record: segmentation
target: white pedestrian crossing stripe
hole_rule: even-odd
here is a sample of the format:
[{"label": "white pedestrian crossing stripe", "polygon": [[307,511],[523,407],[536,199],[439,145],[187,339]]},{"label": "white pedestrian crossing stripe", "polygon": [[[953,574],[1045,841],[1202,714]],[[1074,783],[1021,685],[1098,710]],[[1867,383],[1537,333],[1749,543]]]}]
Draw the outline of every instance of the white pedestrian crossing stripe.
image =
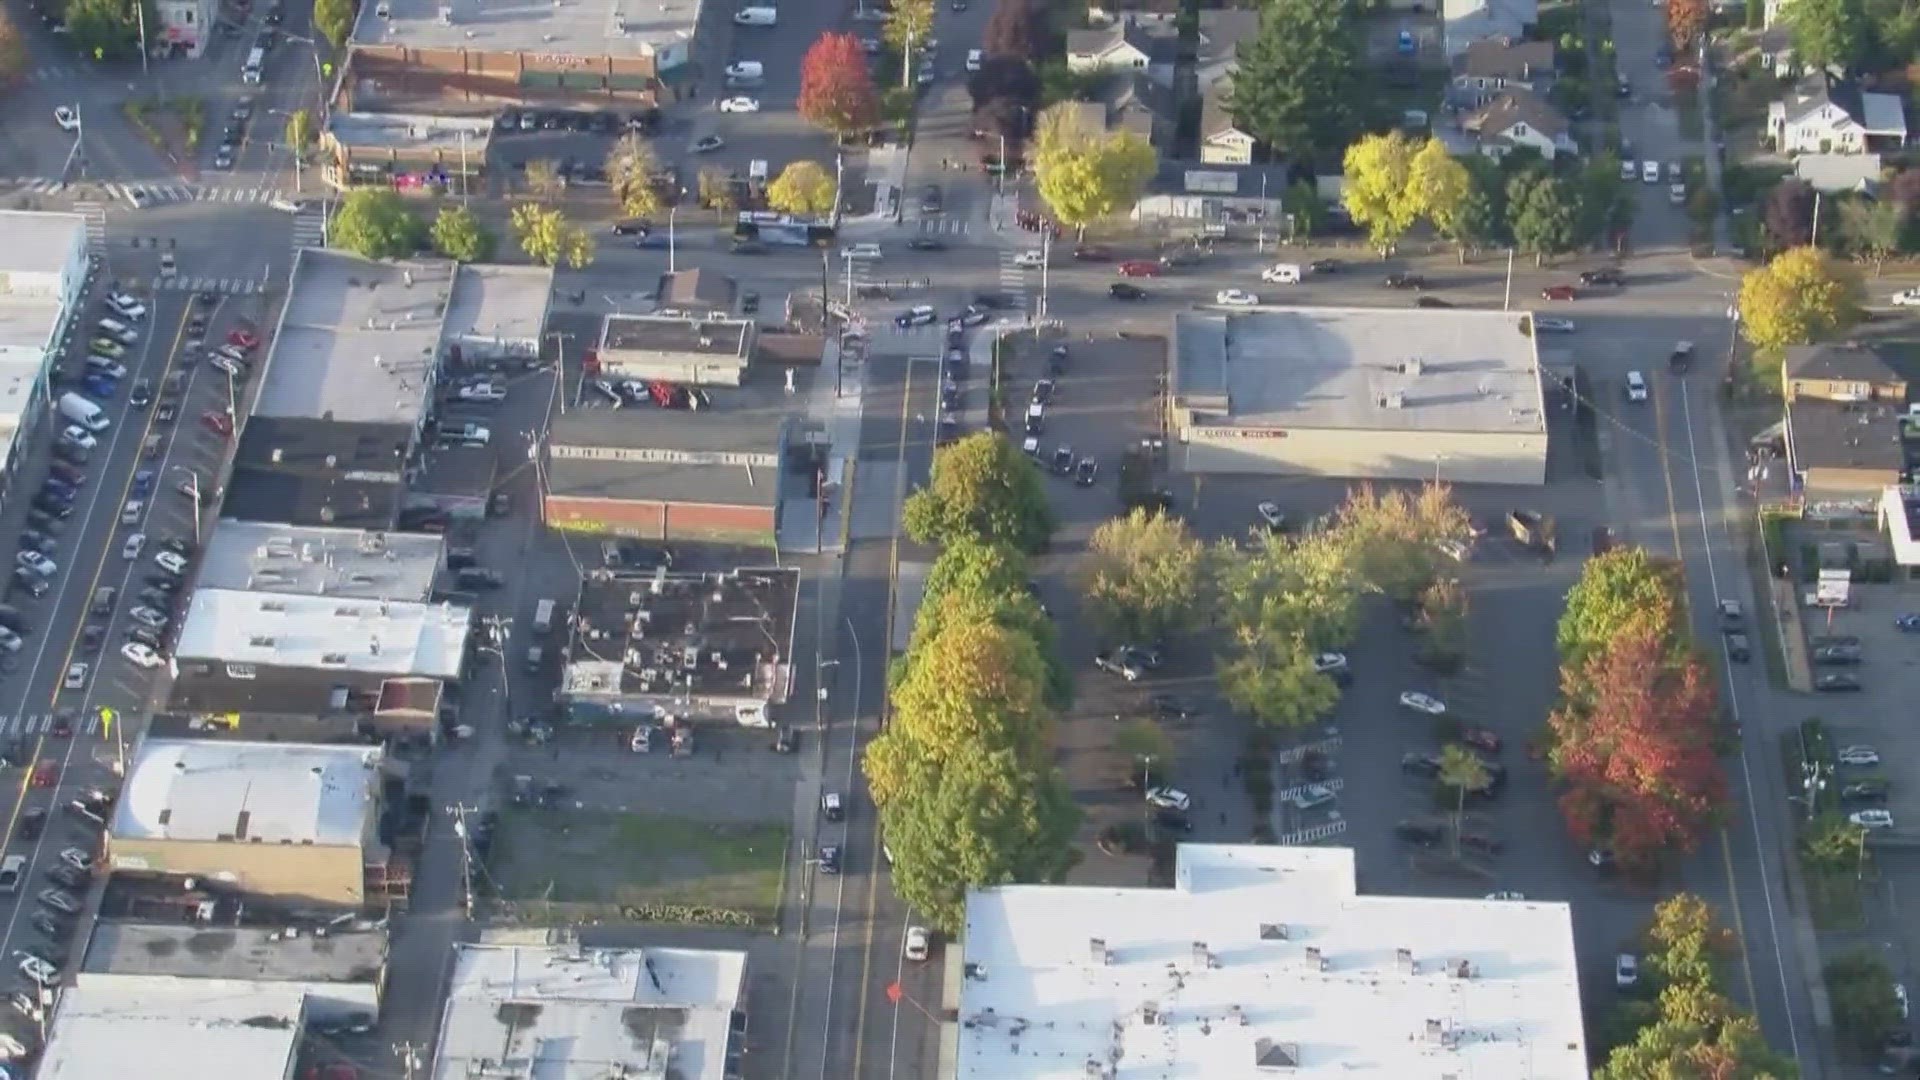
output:
[{"label": "white pedestrian crossing stripe", "polygon": [[[56,714],[19,714],[15,715],[0,715],[0,735],[24,735],[47,734],[52,732],[56,718]],[[77,715],[71,715],[68,719],[74,734],[93,734],[102,730],[96,713],[90,713],[83,719]]]},{"label": "white pedestrian crossing stripe", "polygon": [[938,217],[918,219],[917,227],[922,234],[931,234],[963,235],[970,231],[971,221],[965,218]]}]

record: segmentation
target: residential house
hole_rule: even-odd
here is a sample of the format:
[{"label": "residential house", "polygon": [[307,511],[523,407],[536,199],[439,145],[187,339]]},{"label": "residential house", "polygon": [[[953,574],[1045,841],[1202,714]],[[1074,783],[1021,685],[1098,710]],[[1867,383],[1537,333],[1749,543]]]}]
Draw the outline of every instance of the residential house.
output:
[{"label": "residential house", "polygon": [[1797,84],[1785,98],[1770,103],[1766,128],[1776,150],[1789,154],[1812,153],[1863,153],[1869,150],[1905,145],[1907,133],[1903,104],[1897,95],[1862,91],[1856,82],[1835,77],[1826,72],[1814,72]]},{"label": "residential house", "polygon": [[1070,31],[1066,36],[1066,56],[1069,70],[1077,73],[1110,70],[1132,70],[1145,71],[1149,65],[1155,35],[1147,28],[1126,17],[1110,25],[1094,29]]},{"label": "residential house", "polygon": [[1477,41],[1452,59],[1452,81],[1449,102],[1460,109],[1479,109],[1507,89],[1525,89],[1540,94],[1546,94],[1555,75],[1555,49],[1551,42],[1499,38]]},{"label": "residential house", "polygon": [[1787,350],[1783,366],[1783,389],[1786,402],[1786,442],[1788,463],[1795,485],[1811,505],[1869,513],[1878,505],[1886,488],[1900,483],[1905,464],[1901,426],[1907,398],[1908,382],[1874,349],[1851,342],[1797,347]]},{"label": "residential house", "polygon": [[1147,22],[1164,20],[1169,23],[1182,11],[1182,0],[1089,0],[1087,12],[1088,25],[1095,27],[1105,27],[1128,17],[1141,22]]},{"label": "residential house", "polygon": [[1852,154],[1816,154],[1801,154],[1794,159],[1795,175],[1818,191],[1830,194],[1851,193],[1871,195],[1878,187],[1883,167],[1881,155],[1874,153]]},{"label": "residential house", "polygon": [[1226,102],[1231,80],[1223,79],[1208,86],[1203,93],[1198,155],[1205,164],[1243,165],[1252,163],[1256,139],[1232,114]]},{"label": "residential house", "polygon": [[1789,28],[1782,26],[1773,26],[1763,31],[1759,36],[1756,45],[1761,68],[1777,78],[1786,79],[1799,77],[1800,67],[1794,52],[1792,34]]},{"label": "residential house", "polygon": [[1446,55],[1451,58],[1465,52],[1475,41],[1505,39],[1521,40],[1538,21],[1538,0],[1442,0],[1443,44]]},{"label": "residential house", "polygon": [[[1204,87],[1237,71],[1239,49],[1257,36],[1259,28],[1259,12],[1255,10],[1202,10],[1198,19],[1198,41],[1195,59],[1196,84]],[[1171,62],[1164,66],[1155,63],[1154,72],[1157,80],[1168,86],[1172,84],[1173,71]]]},{"label": "residential house", "polygon": [[1783,395],[1786,401],[1817,400],[1855,404],[1871,401],[1905,405],[1908,384],[1876,350],[1852,342],[1792,347],[1786,351],[1783,366]]},{"label": "residential house", "polygon": [[1531,147],[1549,161],[1561,154],[1578,153],[1578,146],[1572,139],[1567,118],[1544,97],[1530,90],[1515,88],[1502,92],[1462,121],[1462,128],[1473,140],[1478,152],[1497,160],[1516,148]]},{"label": "residential house", "polygon": [[1284,235],[1283,199],[1292,180],[1284,163],[1240,165],[1162,160],[1159,172],[1133,210],[1133,219],[1220,230],[1231,224],[1265,224],[1270,236]]}]

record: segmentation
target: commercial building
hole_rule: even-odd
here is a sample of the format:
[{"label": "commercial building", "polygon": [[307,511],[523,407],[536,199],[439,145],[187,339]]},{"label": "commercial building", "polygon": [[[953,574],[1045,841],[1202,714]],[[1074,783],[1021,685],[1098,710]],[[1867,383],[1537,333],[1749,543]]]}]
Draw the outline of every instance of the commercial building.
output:
[{"label": "commercial building", "polygon": [[449,117],[402,113],[333,112],[319,138],[325,179],[338,186],[372,185],[405,187],[434,186],[459,194],[463,183],[472,183],[483,173],[494,125],[487,117]]},{"label": "commercial building", "polygon": [[1444,480],[1463,483],[1543,484],[1548,437],[1541,375],[1531,314],[1514,312],[1424,309],[1268,308],[1242,314],[1185,314],[1174,317],[1170,430],[1179,442],[1178,463],[1189,472]]},{"label": "commercial building", "polygon": [[148,739],[137,747],[108,830],[107,852],[113,870],[181,877],[206,876],[250,895],[331,907],[357,908],[369,899],[368,879],[385,877],[390,855],[378,832],[384,788],[384,752],[380,747]]},{"label": "commercial building", "polygon": [[24,455],[15,455],[15,447],[28,445],[49,416],[54,359],[80,313],[89,271],[86,219],[78,214],[0,211],[0,233],[9,238],[0,256],[0,472],[0,494],[6,490]]},{"label": "commercial building", "polygon": [[788,453],[796,429],[792,411],[796,400],[779,386],[755,384],[743,389],[705,393],[706,407],[679,409],[639,406],[571,410],[551,420],[544,470],[545,519],[555,529],[632,536],[677,543],[705,543],[768,549],[775,547],[783,497],[810,489],[813,473],[795,474],[786,463],[805,460],[804,447]]},{"label": "commercial building", "polygon": [[1887,487],[1903,483],[1920,454],[1908,450],[1905,415],[1909,384],[1873,347],[1850,343],[1794,347],[1786,351],[1783,364],[1783,395],[1786,401],[1785,444],[1792,483],[1811,514],[1823,517],[1866,517],[1880,510]]},{"label": "commercial building", "polygon": [[211,0],[156,0],[155,9],[159,24],[155,51],[168,56],[194,58],[201,56],[215,33],[214,23],[218,16],[218,5]]},{"label": "commercial building", "polygon": [[450,304],[441,333],[441,351],[446,362],[454,368],[517,363],[530,366],[539,362],[543,329],[550,307],[555,272],[550,268],[536,266],[461,264],[455,276]]},{"label": "commercial building", "polygon": [[241,1080],[279,1080],[296,1075],[308,1030],[371,1011],[368,988],[358,983],[308,983],[83,973],[61,992],[47,1031],[46,1045],[36,1073],[48,1080],[92,1080],[136,1076],[151,1080],[199,1080],[212,1071]]},{"label": "commercial building", "polygon": [[336,926],[201,925],[103,919],[93,926],[79,967],[83,973],[149,976],[188,979],[238,980],[261,983],[322,983],[365,988],[343,990],[353,1000],[376,1004],[384,978],[388,942],[385,930]]},{"label": "commercial building", "polygon": [[678,949],[593,949],[498,945],[458,945],[429,1077],[433,1080],[464,1080],[530,1066],[544,1080],[622,1077],[626,1080],[726,1080],[741,1075],[740,1057],[744,1052],[744,1014],[737,1011],[745,988],[746,953],[738,951]]},{"label": "commercial building", "polygon": [[771,723],[769,707],[786,701],[792,680],[792,651],[799,582],[798,571],[790,568],[741,568],[725,573],[675,574],[663,569],[648,575],[591,570],[582,582],[560,694],[571,714],[580,719],[625,722],[663,715],[765,726]]},{"label": "commercial building", "polygon": [[445,560],[446,544],[441,536],[229,520],[219,521],[208,535],[196,588],[204,589],[422,603],[430,600]]},{"label": "commercial building", "polygon": [[502,103],[598,105],[607,108],[647,108],[674,96],[667,83],[684,77],[703,0],[661,4],[527,4],[511,0],[377,0],[362,5],[352,36],[352,51],[342,88],[351,107],[377,110],[384,101],[435,102],[434,111],[453,111],[468,105],[491,109]]},{"label": "commercial building", "polygon": [[732,319],[738,312],[739,290],[734,278],[714,271],[695,268],[662,274],[656,287],[656,314],[687,319]]},{"label": "commercial building", "polygon": [[661,380],[699,386],[737,386],[744,382],[753,351],[756,323],[747,319],[692,319],[673,316],[608,315],[603,323],[599,343],[587,364],[588,372],[607,379]]},{"label": "commercial building", "polygon": [[298,253],[287,300],[268,351],[253,412],[244,422],[224,506],[227,512],[250,520],[391,529],[397,519],[409,464],[426,423],[437,370],[437,352],[452,293],[454,263],[437,261],[378,262],[330,251],[303,249]]},{"label": "commercial building", "polygon": [[1570,909],[1568,903],[1360,895],[1351,848],[1180,844],[1171,889],[1011,885],[974,890],[967,898],[957,1021],[942,1034],[957,1080],[1083,1080],[1132,1076],[1253,1077],[1499,1077],[1505,1080],[1567,1080],[1588,1075]]}]

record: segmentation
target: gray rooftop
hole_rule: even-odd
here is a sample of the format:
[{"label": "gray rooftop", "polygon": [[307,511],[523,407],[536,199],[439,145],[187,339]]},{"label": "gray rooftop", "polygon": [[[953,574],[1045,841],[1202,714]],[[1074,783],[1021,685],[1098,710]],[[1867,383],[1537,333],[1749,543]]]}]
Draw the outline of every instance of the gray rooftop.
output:
[{"label": "gray rooftop", "polygon": [[97,924],[86,946],[82,969],[88,972],[281,982],[378,982],[388,953],[385,933],[368,930],[330,931],[322,935],[303,929],[127,922],[106,920]]},{"label": "gray rooftop", "polygon": [[616,350],[698,354],[745,357],[748,353],[753,325],[749,320],[609,315],[603,326],[600,347],[603,351]]},{"label": "gray rooftop", "polygon": [[434,260],[375,262],[336,252],[310,248],[300,250],[282,319],[271,348],[254,411],[258,415],[415,426],[425,408],[436,348],[447,311],[455,263]]},{"label": "gray rooftop", "polygon": [[335,112],[328,119],[327,132],[348,148],[379,148],[400,150],[445,151],[451,160],[464,152],[476,165],[485,159],[492,131],[491,118],[468,118],[397,113]]},{"label": "gray rooftop", "polygon": [[562,692],[571,695],[658,694],[736,695],[778,700],[784,691],[797,609],[799,576],[793,568],[740,568],[723,574],[627,574],[595,569],[587,574],[578,597],[570,655],[573,659],[563,679]]},{"label": "gray rooftop", "polygon": [[354,43],[491,52],[523,51],[542,54],[588,57],[656,57],[677,52],[683,57],[698,22],[702,0],[412,0],[383,0],[362,5],[353,35]]},{"label": "gray rooftop", "polygon": [[743,506],[778,506],[781,461],[787,428],[799,397],[786,394],[783,383],[769,377],[737,389],[715,388],[706,393],[712,407],[695,410],[667,410],[648,407],[576,409],[554,419],[548,440],[547,488],[555,496]]},{"label": "gray rooftop", "polygon": [[1518,312],[1417,309],[1271,308],[1245,314],[1189,314],[1176,316],[1174,328],[1175,407],[1192,412],[1194,425],[1510,433],[1539,433],[1546,428],[1539,371],[1529,314]]},{"label": "gray rooftop", "polygon": [[198,586],[205,588],[423,602],[430,597],[446,543],[439,535],[308,527],[227,519],[218,522],[207,542]]},{"label": "gray rooftop", "polygon": [[544,267],[473,264],[460,266],[453,284],[452,295],[443,333],[443,341],[449,344],[474,344],[489,352],[537,353],[553,285],[553,270]]}]

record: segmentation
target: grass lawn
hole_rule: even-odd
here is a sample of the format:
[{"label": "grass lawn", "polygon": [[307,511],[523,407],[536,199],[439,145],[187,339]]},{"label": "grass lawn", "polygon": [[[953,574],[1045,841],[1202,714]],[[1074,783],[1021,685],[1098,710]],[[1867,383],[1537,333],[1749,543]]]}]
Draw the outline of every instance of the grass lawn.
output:
[{"label": "grass lawn", "polygon": [[623,906],[652,905],[702,906],[751,914],[756,921],[770,921],[778,907],[783,855],[789,832],[784,824],[718,824],[664,815],[592,811],[513,809],[502,811],[489,869],[501,895],[511,901]]}]

